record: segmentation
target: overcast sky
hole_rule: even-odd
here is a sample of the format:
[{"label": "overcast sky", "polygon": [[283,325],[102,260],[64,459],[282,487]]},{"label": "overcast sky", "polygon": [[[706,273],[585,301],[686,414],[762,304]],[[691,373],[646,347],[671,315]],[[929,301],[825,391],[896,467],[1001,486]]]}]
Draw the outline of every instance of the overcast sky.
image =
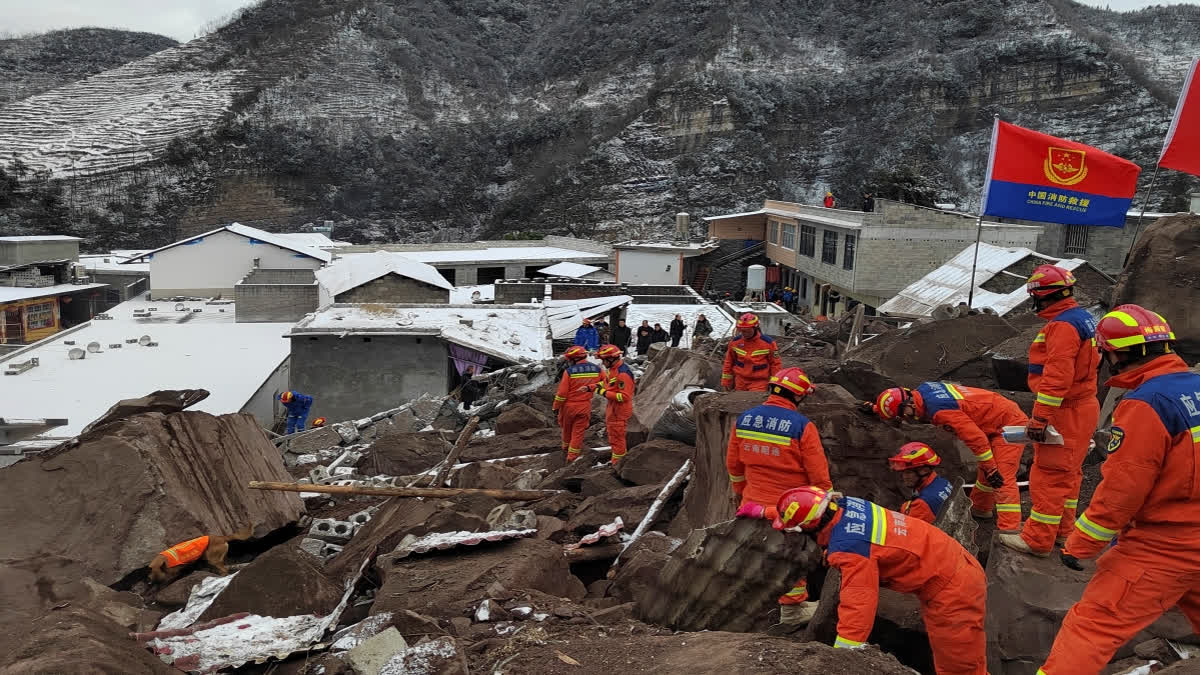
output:
[{"label": "overcast sky", "polygon": [[[18,34],[84,26],[100,26],[158,33],[183,41],[192,39],[209,23],[227,16],[235,9],[250,4],[254,0],[0,0],[0,32]],[[1177,4],[1181,0],[1084,0],[1087,4],[1119,10],[1135,9],[1156,4]]]}]

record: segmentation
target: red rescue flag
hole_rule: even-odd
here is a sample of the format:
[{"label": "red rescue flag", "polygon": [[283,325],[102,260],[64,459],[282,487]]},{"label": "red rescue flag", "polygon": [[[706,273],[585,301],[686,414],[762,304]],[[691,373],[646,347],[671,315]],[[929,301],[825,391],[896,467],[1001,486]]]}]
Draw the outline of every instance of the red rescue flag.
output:
[{"label": "red rescue flag", "polygon": [[1172,169],[1200,176],[1200,79],[1197,75],[1200,57],[1193,61],[1186,77],[1158,164],[1160,167]]}]

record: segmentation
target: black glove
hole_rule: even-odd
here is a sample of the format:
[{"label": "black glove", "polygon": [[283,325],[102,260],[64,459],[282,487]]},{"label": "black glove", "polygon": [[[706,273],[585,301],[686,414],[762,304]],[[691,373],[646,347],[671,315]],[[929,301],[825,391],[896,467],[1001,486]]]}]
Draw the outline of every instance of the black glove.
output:
[{"label": "black glove", "polygon": [[860,411],[868,414],[875,415],[875,403],[868,401],[863,401],[858,406]]},{"label": "black glove", "polygon": [[1003,478],[996,468],[985,474],[988,485],[993,488],[999,488],[1003,486],[1004,482]]},{"label": "black glove", "polygon": [[1084,569],[1082,565],[1077,558],[1064,552],[1062,552],[1061,559],[1063,565],[1070,569],[1077,571],[1083,571]]}]

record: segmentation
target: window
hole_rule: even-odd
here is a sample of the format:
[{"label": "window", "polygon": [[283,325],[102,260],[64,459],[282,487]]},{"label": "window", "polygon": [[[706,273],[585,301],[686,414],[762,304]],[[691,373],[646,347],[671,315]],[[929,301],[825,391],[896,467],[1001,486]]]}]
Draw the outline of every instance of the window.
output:
[{"label": "window", "polygon": [[1089,231],[1089,226],[1083,225],[1068,225],[1063,229],[1065,230],[1064,245],[1064,255],[1084,255],[1087,251],[1087,247]]},{"label": "window", "polygon": [[25,309],[27,330],[35,330],[53,327],[55,323],[54,314],[55,303],[52,302],[28,305]]},{"label": "window", "polygon": [[846,234],[844,242],[843,269],[848,270],[853,270],[856,245],[856,236],[851,234]]},{"label": "window", "polygon": [[801,225],[800,232],[800,242],[798,252],[809,257],[815,257],[815,227],[806,225]]},{"label": "window", "polygon": [[781,241],[781,246],[790,249],[795,249],[795,226],[790,224],[781,223],[782,232]]},{"label": "window", "polygon": [[777,244],[779,243],[779,222],[774,220],[768,220],[768,240],[770,243]]},{"label": "window", "polygon": [[823,235],[822,262],[829,264],[836,264],[838,237],[837,231],[824,230]]}]

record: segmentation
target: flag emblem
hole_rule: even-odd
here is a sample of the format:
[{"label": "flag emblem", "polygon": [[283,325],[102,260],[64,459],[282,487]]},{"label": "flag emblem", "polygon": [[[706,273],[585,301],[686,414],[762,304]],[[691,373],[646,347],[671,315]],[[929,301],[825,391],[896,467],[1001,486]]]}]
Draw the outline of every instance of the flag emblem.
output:
[{"label": "flag emblem", "polygon": [[1074,185],[1082,181],[1087,177],[1088,171],[1086,164],[1086,151],[1070,149],[1050,146],[1048,150],[1048,156],[1044,163],[1044,170],[1046,178],[1053,183],[1060,185]]}]

